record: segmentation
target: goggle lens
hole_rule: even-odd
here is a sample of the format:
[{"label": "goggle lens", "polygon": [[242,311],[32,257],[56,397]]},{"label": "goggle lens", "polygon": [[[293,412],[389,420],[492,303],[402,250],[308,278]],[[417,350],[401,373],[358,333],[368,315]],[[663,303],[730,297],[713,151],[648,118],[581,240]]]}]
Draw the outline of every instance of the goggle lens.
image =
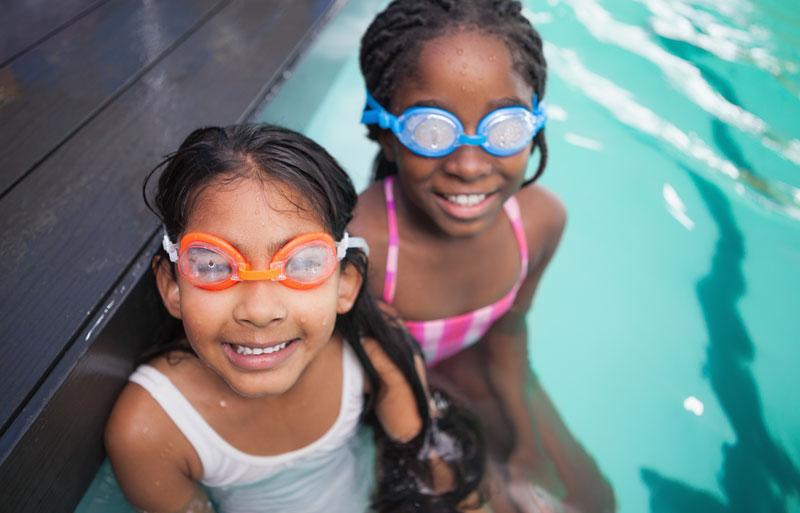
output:
[{"label": "goggle lens", "polygon": [[412,116],[408,121],[407,127],[411,137],[417,145],[428,150],[435,152],[451,147],[455,143],[457,136],[457,128],[452,121],[445,117],[438,115],[429,115]]},{"label": "goggle lens", "polygon": [[294,250],[286,258],[284,266],[284,272],[289,284],[294,283],[305,285],[312,285],[322,283],[334,272],[336,265],[336,258],[332,248],[319,241],[312,241]]},{"label": "goggle lens", "polygon": [[208,285],[217,285],[231,279],[235,264],[230,257],[219,248],[208,244],[194,242],[181,252],[178,263],[179,272],[190,282]]},{"label": "goggle lens", "polygon": [[512,154],[518,152],[527,145],[532,136],[532,124],[528,116],[523,112],[515,114],[509,114],[501,115],[486,128],[487,141],[486,145],[490,150],[504,154]]}]

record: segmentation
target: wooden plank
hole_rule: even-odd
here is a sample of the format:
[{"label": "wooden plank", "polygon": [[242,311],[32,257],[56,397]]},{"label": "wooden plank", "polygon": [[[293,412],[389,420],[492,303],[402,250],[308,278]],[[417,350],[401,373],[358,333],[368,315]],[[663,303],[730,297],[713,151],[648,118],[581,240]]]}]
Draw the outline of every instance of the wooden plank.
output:
[{"label": "wooden plank", "polygon": [[104,455],[102,443],[104,426],[112,405],[134,366],[134,361],[144,348],[145,342],[154,340],[175,324],[160,304],[149,262],[158,246],[155,239],[140,257],[122,282],[104,303],[104,307],[81,335],[92,339],[91,350],[81,354],[81,345],[75,343],[26,406],[22,416],[32,415],[48,401],[50,406],[44,409],[33,424],[23,431],[6,433],[6,438],[15,435],[19,438],[16,448],[0,466],[4,512],[72,512],[92,479]]},{"label": "wooden plank", "polygon": [[167,2],[145,2],[141,0],[116,0],[103,5],[0,69],[0,90],[5,91],[0,102],[0,139],[4,146],[0,159],[0,198],[12,186],[80,128],[154,63],[196,25],[201,24],[223,0],[171,0]]},{"label": "wooden plank", "polygon": [[275,0],[261,2],[235,1],[223,9],[109,105],[0,201],[0,272],[5,277],[0,283],[0,330],[5,341],[0,347],[0,390],[4,391],[0,409],[4,432],[39,385],[39,380],[57,363],[66,350],[64,341],[73,341],[90,321],[99,301],[120,277],[158,224],[141,201],[140,185],[147,170],[197,126],[230,123],[256,104],[266,85],[275,82],[322,19],[319,14],[335,4],[334,0]]},{"label": "wooden plank", "polygon": [[0,6],[2,13],[0,20],[0,66],[22,53],[33,45],[74,22],[108,0],[60,0],[56,2],[31,2],[15,1],[3,2]]}]

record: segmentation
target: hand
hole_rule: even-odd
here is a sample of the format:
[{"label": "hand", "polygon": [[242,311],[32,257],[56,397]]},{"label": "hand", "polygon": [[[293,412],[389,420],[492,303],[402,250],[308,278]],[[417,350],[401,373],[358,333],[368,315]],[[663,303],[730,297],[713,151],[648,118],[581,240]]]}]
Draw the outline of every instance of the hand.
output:
[{"label": "hand", "polygon": [[508,461],[508,472],[511,483],[517,482],[521,483],[525,482],[546,490],[555,497],[563,498],[567,492],[565,485],[560,478],[556,467],[542,446],[537,450],[518,447],[511,452]]}]

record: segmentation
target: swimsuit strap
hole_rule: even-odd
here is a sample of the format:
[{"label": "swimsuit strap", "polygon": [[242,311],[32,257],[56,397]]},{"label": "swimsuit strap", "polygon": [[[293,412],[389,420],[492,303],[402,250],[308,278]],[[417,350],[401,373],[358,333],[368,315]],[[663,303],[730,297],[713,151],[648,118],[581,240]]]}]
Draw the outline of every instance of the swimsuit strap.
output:
[{"label": "swimsuit strap", "polygon": [[518,282],[517,287],[521,286],[527,274],[529,258],[527,242],[524,226],[522,220],[519,203],[515,196],[511,196],[503,205],[504,210],[512,225],[512,228],[517,241],[520,254],[521,266],[520,276]]},{"label": "swimsuit strap", "polygon": [[[399,248],[399,241],[395,203],[393,189],[394,175],[384,178],[384,189],[387,213],[388,232],[389,236],[383,293],[383,300],[392,305],[396,290]],[[527,274],[529,257],[525,231],[521,216],[519,203],[515,196],[511,196],[504,204],[503,208],[511,224],[519,248],[521,264],[520,275],[516,287],[520,287]]]},{"label": "swimsuit strap", "polygon": [[389,236],[383,293],[383,298],[386,303],[391,304],[395,296],[398,262],[398,258],[399,240],[395,204],[393,190],[394,177],[390,176],[384,179],[384,189],[387,213],[388,229]]}]

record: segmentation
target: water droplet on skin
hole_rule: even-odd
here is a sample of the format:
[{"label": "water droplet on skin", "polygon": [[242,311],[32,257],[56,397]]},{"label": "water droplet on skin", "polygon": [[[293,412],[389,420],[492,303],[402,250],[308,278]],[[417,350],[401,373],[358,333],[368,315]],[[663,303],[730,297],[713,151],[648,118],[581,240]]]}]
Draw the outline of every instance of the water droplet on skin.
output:
[{"label": "water droplet on skin", "polygon": [[462,55],[463,53],[463,49],[461,48],[457,48],[457,53],[458,55]]},{"label": "water droplet on skin", "polygon": [[260,214],[260,210],[258,209],[256,209],[254,213],[255,215],[259,215]]},{"label": "water droplet on skin", "polygon": [[219,405],[222,407],[226,407],[227,405],[226,401],[224,400],[220,400]]},{"label": "water droplet on skin", "polygon": [[466,72],[463,70],[462,69],[459,73],[459,75],[464,76],[465,76]]}]

